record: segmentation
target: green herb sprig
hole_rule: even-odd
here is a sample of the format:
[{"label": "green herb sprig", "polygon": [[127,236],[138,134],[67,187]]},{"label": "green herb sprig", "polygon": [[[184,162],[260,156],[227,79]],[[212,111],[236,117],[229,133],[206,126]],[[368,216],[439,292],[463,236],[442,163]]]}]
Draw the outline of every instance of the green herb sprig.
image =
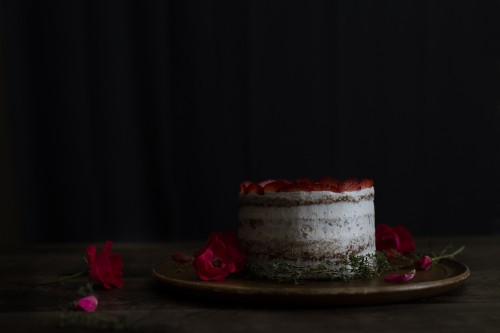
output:
[{"label": "green herb sprig", "polygon": [[332,280],[350,281],[360,279],[370,279],[392,269],[392,267],[384,254],[379,251],[374,254],[359,256],[351,254],[347,259],[335,265],[330,261],[326,261],[318,266],[310,267],[303,267],[284,262],[278,261],[263,265],[251,264],[247,264],[246,269],[249,274],[258,278],[266,278],[283,282],[290,282],[296,285],[302,283],[305,278],[319,276],[328,278]]}]

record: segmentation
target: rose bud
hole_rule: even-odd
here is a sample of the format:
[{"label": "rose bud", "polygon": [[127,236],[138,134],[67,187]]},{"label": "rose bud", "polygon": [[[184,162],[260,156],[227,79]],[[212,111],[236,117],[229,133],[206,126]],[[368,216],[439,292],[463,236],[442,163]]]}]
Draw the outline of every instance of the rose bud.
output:
[{"label": "rose bud", "polygon": [[431,268],[432,266],[432,258],[428,256],[422,256],[415,264],[415,268],[421,270],[427,270]]},{"label": "rose bud", "polygon": [[77,307],[81,309],[86,312],[94,312],[98,304],[98,301],[96,297],[92,295],[82,298],[77,301]]}]

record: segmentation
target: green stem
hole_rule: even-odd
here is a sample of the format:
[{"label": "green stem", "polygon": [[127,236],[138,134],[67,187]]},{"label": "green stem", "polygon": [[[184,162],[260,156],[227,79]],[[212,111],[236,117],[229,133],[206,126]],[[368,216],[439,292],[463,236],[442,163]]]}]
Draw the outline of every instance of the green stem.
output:
[{"label": "green stem", "polygon": [[71,275],[62,277],[58,279],[40,283],[36,285],[44,285],[58,282],[59,283],[75,278],[86,275],[88,273],[84,271]]},{"label": "green stem", "polygon": [[435,262],[440,261],[438,260],[452,258],[461,252],[465,249],[465,246],[462,246],[462,247],[458,249],[454,252],[450,254],[445,254],[435,257],[431,257],[432,261]]}]

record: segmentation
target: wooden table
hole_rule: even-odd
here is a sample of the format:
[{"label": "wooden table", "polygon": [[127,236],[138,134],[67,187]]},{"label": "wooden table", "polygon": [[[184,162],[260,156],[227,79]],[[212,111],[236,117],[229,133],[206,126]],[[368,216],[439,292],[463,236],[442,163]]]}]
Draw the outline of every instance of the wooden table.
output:
[{"label": "wooden table", "polygon": [[[184,332],[311,332],[315,331],[344,332],[500,332],[500,236],[453,237],[432,239],[433,247],[439,250],[450,244],[467,246],[465,250],[457,259],[470,267],[471,276],[464,285],[452,291],[435,297],[396,304],[340,307],[294,307],[250,306],[213,302],[172,293],[152,280],[150,272],[152,264],[169,259],[170,254],[177,251],[192,253],[200,246],[199,242],[151,244],[115,244],[114,250],[122,254],[124,262],[124,289],[97,290],[100,302],[96,313],[103,319],[139,332],[170,331],[179,333]],[[0,254],[0,326],[2,332],[84,332],[92,330],[74,313],[62,310],[67,304],[78,298],[77,289],[86,282],[85,276],[63,284],[35,285],[58,276],[82,270],[85,266],[82,258],[87,244],[71,244],[67,245],[38,245],[12,249],[3,248]],[[419,238],[417,245],[420,250],[426,249],[428,240]],[[65,317],[66,327],[60,329],[61,316]],[[78,316],[87,314],[79,311]]]}]

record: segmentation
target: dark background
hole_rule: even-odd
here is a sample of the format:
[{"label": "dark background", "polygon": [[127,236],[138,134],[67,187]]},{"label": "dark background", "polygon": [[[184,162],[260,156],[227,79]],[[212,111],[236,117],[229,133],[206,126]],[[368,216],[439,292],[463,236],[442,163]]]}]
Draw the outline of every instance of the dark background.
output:
[{"label": "dark background", "polygon": [[238,184],[245,179],[316,177],[367,177],[375,179],[377,223],[403,224],[419,236],[498,233],[500,229],[500,39],[498,2],[468,1],[344,1],[3,1],[1,9],[2,77],[2,161],[3,240],[27,242],[78,241],[127,241],[204,239],[209,231],[236,229]]}]

